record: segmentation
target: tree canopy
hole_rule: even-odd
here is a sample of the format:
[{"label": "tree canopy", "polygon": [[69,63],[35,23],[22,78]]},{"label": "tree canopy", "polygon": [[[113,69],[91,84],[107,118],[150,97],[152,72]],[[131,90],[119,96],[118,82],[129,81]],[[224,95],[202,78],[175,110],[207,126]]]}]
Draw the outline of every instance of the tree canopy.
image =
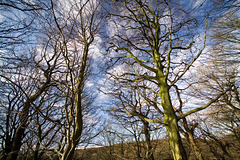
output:
[{"label": "tree canopy", "polygon": [[[137,147],[131,147],[135,154],[135,159],[156,159],[162,155],[155,149],[162,144],[154,143],[154,139],[167,139],[169,143],[170,157],[176,160],[193,158],[199,159],[209,159],[203,153],[201,146],[207,145],[211,150],[212,157],[219,158],[230,158],[237,156],[236,152],[239,146],[234,147],[232,139],[239,141],[239,103],[239,68],[239,27],[239,2],[226,0],[219,1],[215,0],[194,1],[190,0],[116,0],[109,1],[93,0],[75,1],[77,0],[25,1],[6,0],[0,2],[0,94],[1,120],[0,133],[0,157],[5,160],[26,159],[73,159],[79,146],[109,145],[108,159],[120,158],[125,159],[129,158],[123,149],[127,142],[135,142]],[[113,146],[114,142],[121,144],[119,155]],[[102,136],[106,143],[100,143]]]}]

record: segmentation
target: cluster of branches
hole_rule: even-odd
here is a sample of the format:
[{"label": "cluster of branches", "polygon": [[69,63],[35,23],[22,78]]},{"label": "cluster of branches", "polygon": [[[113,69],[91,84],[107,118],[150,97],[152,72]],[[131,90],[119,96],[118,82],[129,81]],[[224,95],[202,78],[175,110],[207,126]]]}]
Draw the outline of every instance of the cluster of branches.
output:
[{"label": "cluster of branches", "polygon": [[[158,144],[153,144],[152,139],[158,138],[159,132],[166,131],[169,141],[171,152],[174,159],[188,159],[189,155],[183,144],[183,137],[192,149],[197,159],[205,159],[196,138],[201,138],[209,145],[214,156],[218,158],[233,158],[227,143],[222,142],[215,132],[224,129],[229,131],[225,134],[233,135],[240,144],[239,119],[240,108],[239,93],[239,17],[237,16],[239,5],[237,1],[225,1],[220,4],[216,1],[205,1],[200,4],[191,1],[153,0],[146,1],[142,0],[106,1],[91,0],[77,1],[73,0],[63,1],[16,1],[0,1],[0,9],[3,13],[1,18],[0,35],[0,82],[1,98],[0,102],[1,112],[0,117],[1,159],[13,160],[19,158],[45,159],[54,157],[58,159],[73,159],[75,149],[79,144],[86,145],[101,131],[109,146],[109,154],[113,157],[112,134],[123,143],[127,142],[126,138],[132,137],[131,141],[136,141],[136,159],[154,159],[154,150]],[[100,59],[92,49],[98,47],[99,39],[104,40],[106,52],[100,61],[109,62],[103,66],[106,72],[106,85],[101,89],[111,100],[109,107],[104,109],[116,122],[115,126],[120,126],[127,134],[120,130],[112,128],[106,124],[102,130],[93,130],[98,121],[94,116],[97,109],[92,105],[97,95],[88,87],[91,80],[95,83],[92,72],[94,69],[92,63]],[[119,158],[125,158],[124,149],[120,155],[113,155]],[[215,145],[220,146],[222,152],[213,149]],[[206,7],[210,3],[214,6],[210,9]],[[209,139],[213,139],[216,144],[209,143]],[[208,39],[215,40],[208,44]],[[203,16],[198,13],[205,12]]]},{"label": "cluster of branches", "polygon": [[[76,147],[80,144],[87,144],[94,135],[91,131],[97,122],[93,117],[94,113],[91,108],[95,95],[86,86],[91,74],[91,47],[100,29],[102,14],[100,14],[100,6],[98,2],[93,0],[89,0],[81,2],[73,1],[54,1],[29,2],[23,1],[4,1],[0,3],[1,9],[4,14],[1,32],[1,113],[1,158],[11,160],[17,159],[17,157],[24,158],[42,159],[42,158],[55,155],[60,159],[72,159]],[[8,29],[4,27],[8,25]]]}]

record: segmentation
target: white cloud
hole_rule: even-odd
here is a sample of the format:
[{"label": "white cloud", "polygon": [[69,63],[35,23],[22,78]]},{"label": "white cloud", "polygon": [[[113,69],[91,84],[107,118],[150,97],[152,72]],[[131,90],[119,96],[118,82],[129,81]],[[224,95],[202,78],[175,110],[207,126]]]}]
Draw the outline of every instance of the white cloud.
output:
[{"label": "white cloud", "polygon": [[91,87],[95,84],[93,82],[89,81],[87,81],[86,84],[87,87]]},{"label": "white cloud", "polygon": [[193,8],[194,8],[203,4],[206,0],[196,0],[193,2],[195,2],[193,6]]}]

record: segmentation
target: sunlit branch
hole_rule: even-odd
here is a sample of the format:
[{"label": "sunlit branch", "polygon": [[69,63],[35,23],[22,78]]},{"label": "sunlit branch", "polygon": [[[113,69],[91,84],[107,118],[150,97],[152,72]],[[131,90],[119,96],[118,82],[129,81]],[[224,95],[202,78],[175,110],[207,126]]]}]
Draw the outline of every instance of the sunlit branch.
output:
[{"label": "sunlit branch", "polygon": [[197,112],[207,108],[208,107],[215,102],[222,96],[226,94],[226,92],[227,92],[232,89],[232,86],[231,86],[229,87],[225,90],[225,91],[221,93],[213,99],[204,105],[202,106],[189,111],[188,112],[183,114],[179,116],[178,115],[178,120],[179,120],[185,117]]},{"label": "sunlit branch", "polygon": [[117,47],[117,50],[124,50],[128,52],[129,53],[131,58],[135,60],[138,64],[147,69],[151,71],[156,73],[157,71],[157,70],[149,66],[144,64],[144,61],[140,60],[136,57],[134,55],[130,50],[130,49],[123,47]]}]

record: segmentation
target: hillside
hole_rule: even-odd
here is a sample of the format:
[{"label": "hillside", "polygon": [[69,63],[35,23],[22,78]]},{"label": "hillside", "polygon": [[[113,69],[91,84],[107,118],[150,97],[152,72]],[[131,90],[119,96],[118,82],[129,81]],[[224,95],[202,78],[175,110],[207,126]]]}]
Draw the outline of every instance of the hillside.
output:
[{"label": "hillside", "polygon": [[[140,142],[140,146],[138,150],[137,143],[131,142],[129,143],[116,144],[111,146],[105,146],[96,148],[92,148],[77,150],[75,154],[75,159],[90,160],[129,160],[144,159],[146,152],[146,147],[145,142]],[[240,155],[239,150],[240,148],[238,143],[235,139],[227,137],[229,138],[223,138],[221,141],[222,146],[214,141],[209,141],[211,140],[206,141],[202,139],[198,139],[197,142],[204,157],[204,159],[231,159],[235,160],[240,159]],[[163,139],[157,140],[152,141],[153,147],[153,153],[155,160],[160,160],[173,159],[168,141],[168,139]],[[194,153],[185,140],[184,139],[184,143],[189,159],[196,160]],[[222,147],[226,149],[227,153],[226,153],[220,148]],[[140,154],[137,153],[139,149]],[[226,154],[229,153],[231,157]]]}]

